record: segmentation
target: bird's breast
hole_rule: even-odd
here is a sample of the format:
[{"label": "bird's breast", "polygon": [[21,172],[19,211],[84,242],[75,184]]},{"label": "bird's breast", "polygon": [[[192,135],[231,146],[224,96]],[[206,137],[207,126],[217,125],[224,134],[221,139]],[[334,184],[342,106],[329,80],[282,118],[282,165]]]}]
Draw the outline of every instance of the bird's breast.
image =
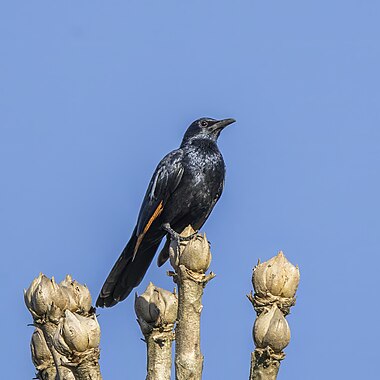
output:
[{"label": "bird's breast", "polygon": [[225,165],[221,154],[215,145],[210,148],[207,146],[185,147],[182,160],[183,174],[180,182],[178,186],[169,198],[161,217],[162,221],[171,223],[176,228],[180,231],[190,223],[196,229],[201,227],[207,218],[220,195],[222,191],[225,173]]},{"label": "bird's breast", "polygon": [[184,172],[179,186],[173,195],[173,206],[178,205],[180,201],[182,204],[181,209],[194,215],[198,214],[200,215],[207,212],[213,203],[215,198],[219,196],[223,185],[225,173],[224,161],[220,153],[200,151],[189,151],[184,157]]}]

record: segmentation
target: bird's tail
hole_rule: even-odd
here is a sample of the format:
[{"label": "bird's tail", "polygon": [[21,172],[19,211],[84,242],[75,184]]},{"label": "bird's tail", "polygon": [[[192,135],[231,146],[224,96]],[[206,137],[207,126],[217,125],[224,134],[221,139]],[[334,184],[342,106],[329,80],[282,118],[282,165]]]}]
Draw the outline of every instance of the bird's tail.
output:
[{"label": "bird's tail", "polygon": [[167,235],[166,241],[158,256],[157,263],[157,264],[160,268],[169,258],[169,248],[171,241],[171,239],[169,235]]},{"label": "bird's tail", "polygon": [[111,307],[115,305],[126,298],[136,286],[140,284],[153,258],[162,238],[154,241],[143,241],[139,247],[137,254],[133,260],[134,250],[137,240],[135,233],[134,233],[109,274],[102,288],[96,303],[96,306],[103,307]]}]

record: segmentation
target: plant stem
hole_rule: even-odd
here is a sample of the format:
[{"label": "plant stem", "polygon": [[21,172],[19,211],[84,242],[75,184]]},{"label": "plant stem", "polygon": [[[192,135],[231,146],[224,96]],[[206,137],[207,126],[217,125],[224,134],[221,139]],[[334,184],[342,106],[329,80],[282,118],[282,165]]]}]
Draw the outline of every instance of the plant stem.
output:
[{"label": "plant stem", "polygon": [[147,373],[146,380],[170,380],[172,360],[171,353],[172,355],[172,341],[174,340],[173,325],[168,325],[164,332],[159,329],[152,329],[151,333],[145,335],[145,339],[147,346]]},{"label": "plant stem", "polygon": [[206,283],[214,277],[214,274],[206,275],[194,272],[188,269],[183,265],[179,265],[177,271],[176,280],[178,287],[178,319],[176,329],[176,343],[175,358],[176,380],[200,380],[202,376],[203,364],[204,358],[201,352],[200,345],[200,320],[202,308],[202,300],[203,290]]}]

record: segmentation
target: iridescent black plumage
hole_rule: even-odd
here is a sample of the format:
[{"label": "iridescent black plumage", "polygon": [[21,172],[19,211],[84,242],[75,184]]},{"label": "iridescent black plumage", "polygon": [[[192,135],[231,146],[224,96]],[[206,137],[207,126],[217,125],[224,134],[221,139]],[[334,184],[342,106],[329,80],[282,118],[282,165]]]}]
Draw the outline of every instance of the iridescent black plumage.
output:
[{"label": "iridescent black plumage", "polygon": [[[130,293],[141,281],[147,270],[162,239],[168,234],[162,227],[164,223],[169,223],[172,229],[180,233],[190,223],[194,229],[199,229],[204,224],[222,193],[225,174],[225,163],[216,143],[222,129],[236,120],[231,119],[219,120],[203,118],[192,123],[185,134],[179,149],[173,151],[164,157],[158,165],[150,182],[141,207],[136,226],[129,241],[112,269],[103,286],[97,301],[96,305],[102,307],[110,307],[126,298]],[[159,267],[168,259],[169,236],[158,258]]]}]

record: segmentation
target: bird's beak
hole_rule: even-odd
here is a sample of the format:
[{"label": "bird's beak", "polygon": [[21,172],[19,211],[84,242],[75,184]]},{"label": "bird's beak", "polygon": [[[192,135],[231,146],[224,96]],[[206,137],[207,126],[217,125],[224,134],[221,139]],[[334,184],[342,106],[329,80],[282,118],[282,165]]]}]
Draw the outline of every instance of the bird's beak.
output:
[{"label": "bird's beak", "polygon": [[213,124],[210,128],[212,131],[216,131],[216,130],[220,131],[229,125],[235,122],[236,120],[232,118],[230,118],[226,119],[220,120]]}]

